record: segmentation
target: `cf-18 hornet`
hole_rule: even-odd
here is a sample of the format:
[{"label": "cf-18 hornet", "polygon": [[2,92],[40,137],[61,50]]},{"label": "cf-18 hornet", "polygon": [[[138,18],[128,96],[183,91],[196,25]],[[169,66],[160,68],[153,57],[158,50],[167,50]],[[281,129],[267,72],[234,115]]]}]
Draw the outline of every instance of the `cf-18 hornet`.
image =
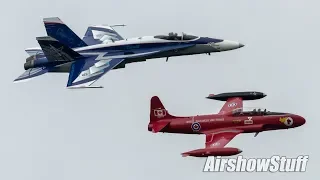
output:
[{"label": "cf-18 hornet", "polygon": [[[170,33],[166,35],[147,36],[125,39],[112,29],[108,32],[96,26],[88,30],[85,37],[81,39],[73,32],[58,18],[45,18],[44,22],[48,36],[40,37],[36,38],[41,48],[33,48],[25,50],[33,55],[28,57],[24,65],[25,72],[14,81],[24,80],[44,74],[48,72],[60,72],[69,73],[67,87],[73,88],[89,87],[107,72],[113,69],[125,68],[125,65],[129,63],[145,61],[148,59],[161,58],[168,58],[174,56],[178,56],[198,54],[209,54],[215,52],[229,51],[243,47],[244,45],[238,42],[220,39],[190,35],[183,33],[179,34],[175,33]],[[97,31],[99,32],[100,36],[97,35]]]}]

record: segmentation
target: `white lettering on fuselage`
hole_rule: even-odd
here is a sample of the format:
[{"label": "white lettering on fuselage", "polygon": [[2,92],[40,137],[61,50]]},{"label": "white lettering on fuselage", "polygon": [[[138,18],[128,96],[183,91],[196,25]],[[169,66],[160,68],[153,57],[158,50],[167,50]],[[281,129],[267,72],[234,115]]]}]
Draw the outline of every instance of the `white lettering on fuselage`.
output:
[{"label": "white lettering on fuselage", "polygon": [[193,120],[186,121],[186,123],[201,122],[211,122],[224,121],[224,118],[218,118],[216,119],[207,119]]},{"label": "white lettering on fuselage", "polygon": [[252,117],[248,117],[248,119],[246,120],[244,120],[244,124],[248,125],[253,124],[253,122]]}]

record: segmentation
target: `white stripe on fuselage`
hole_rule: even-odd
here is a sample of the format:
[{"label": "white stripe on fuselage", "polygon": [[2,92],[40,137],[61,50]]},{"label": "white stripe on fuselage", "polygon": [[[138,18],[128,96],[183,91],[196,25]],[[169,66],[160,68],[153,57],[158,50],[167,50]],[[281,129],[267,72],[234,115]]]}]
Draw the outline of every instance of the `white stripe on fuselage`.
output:
[{"label": "white stripe on fuselage", "polygon": [[[175,43],[182,42],[190,42],[198,40],[200,37],[195,38],[197,39],[189,40],[167,40],[155,38],[152,36],[145,36],[141,37],[137,37],[124,40],[114,41],[116,42],[110,42],[106,44],[99,44],[88,46],[77,48],[73,48],[73,50],[77,52],[80,51],[97,49],[107,47],[111,47],[124,45],[137,44],[143,44],[156,43],[160,43],[177,42]],[[27,48],[26,51],[29,50],[43,50],[39,47],[35,47],[37,48]]]},{"label": "white stripe on fuselage", "polygon": [[152,52],[148,52],[133,54],[128,55],[124,55],[108,56],[104,56],[108,54],[108,52],[100,52],[84,53],[79,53],[82,55],[98,55],[98,56],[95,60],[97,61],[102,60],[109,60],[119,58],[123,58],[134,57],[144,55],[146,55],[159,52],[160,51],[150,51]]},{"label": "white stripe on fuselage", "polygon": [[156,43],[160,43],[177,42],[175,43],[182,42],[189,42],[194,41],[199,39],[200,37],[197,38],[192,40],[166,40],[155,38],[152,36],[145,36],[143,37],[134,38],[123,40],[121,40],[106,44],[100,44],[89,46],[77,48],[73,49],[76,51],[92,50],[95,49],[107,47],[111,47],[124,45],[137,44],[143,44]]}]

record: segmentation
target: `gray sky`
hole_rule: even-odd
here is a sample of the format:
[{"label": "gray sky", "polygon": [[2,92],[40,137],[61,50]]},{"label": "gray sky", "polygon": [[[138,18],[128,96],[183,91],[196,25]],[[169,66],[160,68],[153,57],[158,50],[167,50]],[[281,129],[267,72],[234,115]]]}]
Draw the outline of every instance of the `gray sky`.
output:
[{"label": "gray sky", "polygon": [[[0,179],[13,180],[38,180],[75,179],[79,180],[128,179],[182,179],[186,180],[228,178],[275,180],[286,178],[297,179],[315,179],[320,159],[317,136],[320,123],[317,115],[319,100],[319,35],[320,31],[318,1],[277,0],[259,1],[218,1],[214,0],[180,1],[164,0],[160,2],[143,0],[125,1],[92,0],[88,1],[62,0],[51,1],[47,0],[11,0],[2,5],[0,13],[2,42],[1,46],[2,52],[1,101],[2,116],[0,127]],[[47,74],[26,83],[15,84],[11,82],[23,72],[23,64],[27,55],[24,48],[39,46],[35,38],[46,34],[41,18],[58,16],[82,37],[88,25],[122,23],[128,24],[126,28],[118,28],[118,32],[127,37],[162,34],[172,31],[181,32],[190,32],[196,35],[207,36],[238,41],[247,45],[243,48],[229,52],[171,58],[167,64],[163,58],[129,65],[124,69],[110,72],[95,84],[102,85],[106,88],[78,91],[65,89],[68,74]],[[154,134],[147,131],[150,97],[157,94],[171,114],[180,115],[190,115],[216,113],[224,103],[205,99],[208,93],[255,90],[267,93],[267,97],[259,101],[245,102],[245,106],[260,106],[271,110],[296,113],[305,117],[308,123],[297,129],[261,133],[255,139],[252,134],[238,135],[228,146],[242,148],[244,157],[269,157],[273,155],[284,155],[292,157],[302,154],[311,155],[306,173],[201,173],[206,159],[182,158],[180,153],[199,148],[204,147],[204,136],[189,135]]]}]

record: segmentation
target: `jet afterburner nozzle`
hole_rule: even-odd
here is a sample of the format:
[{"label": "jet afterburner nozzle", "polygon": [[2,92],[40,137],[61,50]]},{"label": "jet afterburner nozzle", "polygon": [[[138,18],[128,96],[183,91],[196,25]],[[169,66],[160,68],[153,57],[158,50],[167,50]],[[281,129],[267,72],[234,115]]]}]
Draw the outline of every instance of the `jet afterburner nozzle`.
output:
[{"label": "jet afterburner nozzle", "polygon": [[34,60],[31,60],[27,61],[24,65],[24,69],[27,70],[31,68],[33,68],[34,64]]},{"label": "jet afterburner nozzle", "polygon": [[27,70],[31,68],[35,68],[44,66],[49,63],[47,59],[45,57],[43,58],[38,58],[37,55],[33,55],[31,56],[26,59],[26,63],[24,65],[24,69]]}]

